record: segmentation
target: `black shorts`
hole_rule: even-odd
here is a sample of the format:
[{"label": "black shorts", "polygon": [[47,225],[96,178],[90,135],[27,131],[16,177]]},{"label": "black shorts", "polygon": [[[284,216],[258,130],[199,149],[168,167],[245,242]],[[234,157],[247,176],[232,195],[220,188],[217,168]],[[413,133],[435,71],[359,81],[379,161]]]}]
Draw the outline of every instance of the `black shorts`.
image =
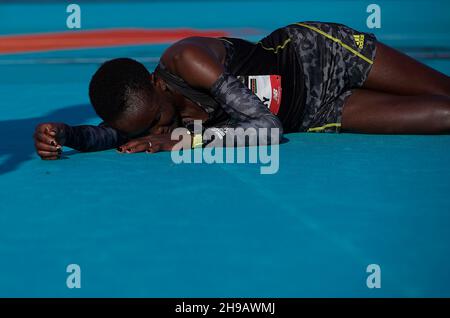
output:
[{"label": "black shorts", "polygon": [[342,111],[346,100],[351,94],[353,89],[362,87],[372,67],[376,52],[376,37],[372,34],[359,32],[344,25],[333,23],[311,22],[303,22],[287,26],[286,29],[294,43],[295,48],[304,71],[305,87],[306,91],[305,104],[298,131],[319,132],[339,132],[341,125]]}]

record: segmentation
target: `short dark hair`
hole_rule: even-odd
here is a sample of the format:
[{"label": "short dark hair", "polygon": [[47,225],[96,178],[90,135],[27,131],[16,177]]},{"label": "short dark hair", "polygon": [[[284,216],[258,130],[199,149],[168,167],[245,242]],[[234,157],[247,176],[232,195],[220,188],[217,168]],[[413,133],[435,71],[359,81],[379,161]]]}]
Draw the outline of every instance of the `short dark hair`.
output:
[{"label": "short dark hair", "polygon": [[118,58],[104,62],[94,74],[91,79],[89,87],[89,95],[91,103],[97,113],[103,120],[108,121],[116,120],[128,112],[145,105],[145,102],[151,95],[152,90],[151,75],[144,65],[137,61],[129,58]]}]

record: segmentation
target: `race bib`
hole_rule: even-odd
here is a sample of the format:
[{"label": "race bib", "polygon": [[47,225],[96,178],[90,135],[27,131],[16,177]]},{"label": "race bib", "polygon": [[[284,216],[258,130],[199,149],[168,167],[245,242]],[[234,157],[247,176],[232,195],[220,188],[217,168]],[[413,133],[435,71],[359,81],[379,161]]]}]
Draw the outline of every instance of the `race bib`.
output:
[{"label": "race bib", "polygon": [[247,75],[245,76],[238,76],[238,80],[239,79],[269,108],[272,113],[276,115],[278,113],[281,103],[282,90],[281,81],[281,75]]}]

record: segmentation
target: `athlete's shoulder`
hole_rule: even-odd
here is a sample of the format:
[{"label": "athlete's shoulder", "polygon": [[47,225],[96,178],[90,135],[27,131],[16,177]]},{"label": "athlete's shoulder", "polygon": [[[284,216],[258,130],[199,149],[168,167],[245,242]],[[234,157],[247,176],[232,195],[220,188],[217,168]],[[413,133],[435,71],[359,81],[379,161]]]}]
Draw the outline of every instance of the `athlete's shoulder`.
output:
[{"label": "athlete's shoulder", "polygon": [[209,37],[192,36],[188,37],[179,40],[168,47],[164,52],[162,56],[167,58],[168,57],[173,57],[177,55],[181,54],[185,51],[188,51],[194,48],[199,48],[214,49],[220,41],[218,39]]},{"label": "athlete's shoulder", "polygon": [[216,41],[220,41],[213,38],[190,37],[179,41],[168,48],[161,57],[161,61],[171,73],[181,78],[194,87],[209,88],[212,84],[223,71],[222,59],[225,52],[224,47],[217,47]]},{"label": "athlete's shoulder", "polygon": [[186,64],[190,64],[202,62],[209,62],[212,60],[220,62],[224,58],[226,51],[221,41],[215,38],[203,37],[188,37],[176,42],[165,50],[160,59],[169,70],[173,72],[177,72],[177,68]]}]

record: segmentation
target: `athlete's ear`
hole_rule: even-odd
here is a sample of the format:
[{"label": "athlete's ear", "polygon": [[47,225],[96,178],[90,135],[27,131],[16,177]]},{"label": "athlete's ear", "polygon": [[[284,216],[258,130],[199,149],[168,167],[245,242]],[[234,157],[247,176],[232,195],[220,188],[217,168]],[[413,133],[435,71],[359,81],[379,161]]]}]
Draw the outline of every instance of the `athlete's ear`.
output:
[{"label": "athlete's ear", "polygon": [[163,91],[167,91],[168,89],[168,87],[165,81],[159,78],[155,78],[157,79],[154,79],[155,83],[155,86],[157,86]]}]

